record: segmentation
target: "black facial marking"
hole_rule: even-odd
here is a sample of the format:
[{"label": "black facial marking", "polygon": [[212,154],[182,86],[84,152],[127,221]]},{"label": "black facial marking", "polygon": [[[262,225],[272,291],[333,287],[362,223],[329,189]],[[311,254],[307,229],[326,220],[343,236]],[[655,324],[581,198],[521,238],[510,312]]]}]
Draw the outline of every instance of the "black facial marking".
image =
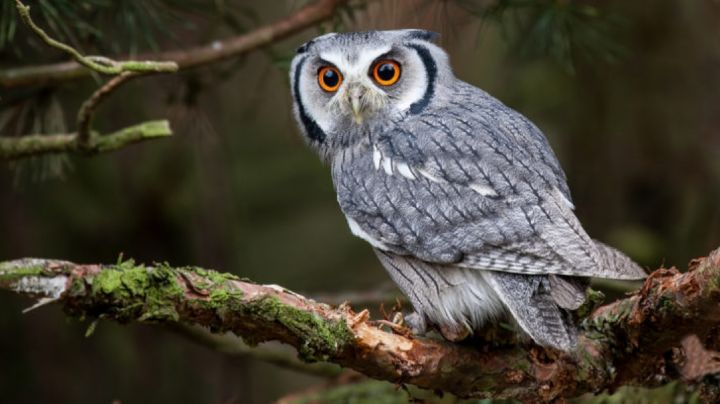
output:
[{"label": "black facial marking", "polygon": [[311,40],[309,41],[298,48],[296,52],[298,54],[302,54],[307,52],[312,44],[313,44],[314,40]]},{"label": "black facial marking", "polygon": [[299,85],[302,68],[307,58],[303,58],[297,65],[294,74],[294,80],[293,93],[298,109],[298,113],[302,124],[308,136],[311,140],[319,143],[323,143],[326,137],[324,132],[312,118],[308,116],[302,103],[299,91]]},{"label": "black facial marking", "polygon": [[424,40],[429,42],[433,42],[441,35],[435,32],[423,30],[415,30],[410,32],[407,38],[410,39],[415,39]]},{"label": "black facial marking", "polygon": [[410,106],[410,114],[419,114],[430,103],[435,91],[435,83],[437,75],[437,66],[428,49],[424,46],[416,44],[408,44],[407,46],[414,49],[418,54],[423,63],[426,70],[427,78],[427,88],[423,97],[419,100]]}]

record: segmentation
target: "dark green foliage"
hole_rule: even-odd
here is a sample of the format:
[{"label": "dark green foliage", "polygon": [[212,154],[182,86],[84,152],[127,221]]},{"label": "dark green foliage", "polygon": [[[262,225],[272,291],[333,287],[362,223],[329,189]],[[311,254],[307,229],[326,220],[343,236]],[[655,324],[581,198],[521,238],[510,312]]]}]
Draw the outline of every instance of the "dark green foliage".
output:
[{"label": "dark green foliage", "polygon": [[592,63],[596,62],[613,63],[618,61],[627,51],[621,40],[621,35],[625,21],[620,15],[587,1],[560,0],[498,0],[488,6],[486,2],[479,2],[471,0],[456,0],[458,4],[480,18],[499,24],[505,37],[511,44],[517,56],[528,59],[536,59],[549,58],[560,64],[567,72],[574,72],[576,63]]},{"label": "dark green foliage", "polygon": [[[178,33],[196,30],[198,22],[217,19],[239,31],[246,30],[244,19],[257,20],[250,7],[237,7],[224,1],[175,0],[37,0],[24,2],[30,7],[37,23],[44,27],[51,36],[87,53],[104,54],[138,53],[144,51],[161,49],[160,42],[168,38],[178,40]],[[27,59],[37,52],[41,53],[47,48],[37,40],[26,29],[19,27],[14,0],[0,3],[0,54],[6,53],[22,60]],[[29,44],[33,52],[28,51]]]}]

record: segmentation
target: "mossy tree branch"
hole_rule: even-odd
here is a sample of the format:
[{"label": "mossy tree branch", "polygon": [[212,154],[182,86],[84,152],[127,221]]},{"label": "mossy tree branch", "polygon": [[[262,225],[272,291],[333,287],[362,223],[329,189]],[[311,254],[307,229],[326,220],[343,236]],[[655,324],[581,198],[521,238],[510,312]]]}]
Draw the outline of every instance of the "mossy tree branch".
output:
[{"label": "mossy tree branch", "polygon": [[130,261],[112,265],[81,265],[60,261],[28,259],[0,263],[0,288],[41,299],[42,303],[57,302],[72,316],[108,319],[123,322],[178,323],[203,326],[214,332],[234,332],[251,345],[262,341],[275,340],[294,346],[303,360],[332,362],[378,379],[411,384],[428,389],[447,391],[462,397],[510,397],[528,401],[547,401],[629,384],[651,386],[680,376],[682,367],[689,360],[681,355],[681,342],[687,335],[696,334],[702,340],[711,329],[720,323],[720,249],[706,257],[692,262],[688,272],[683,274],[673,269],[659,269],[652,274],[636,294],[599,308],[582,322],[578,350],[571,355],[535,346],[529,343],[478,347],[390,333],[369,322],[367,312],[355,313],[345,305],[335,308],[319,303],[277,286],[258,285],[227,274],[191,267],[174,268],[167,265],[141,266]]},{"label": "mossy tree branch", "polygon": [[166,327],[177,334],[219,353],[231,358],[249,358],[272,364],[279,367],[311,375],[328,378],[335,378],[341,374],[342,368],[336,365],[322,362],[310,363],[299,360],[295,355],[271,348],[249,346],[240,338],[230,333],[223,334],[212,332],[206,328],[179,323],[170,323]]},{"label": "mossy tree branch", "polygon": [[172,135],[172,131],[167,120],[158,120],[145,122],[124,128],[108,134],[103,134],[93,131],[89,131],[89,146],[83,146],[77,140],[77,133],[50,135],[27,135],[19,137],[8,137],[0,136],[0,159],[11,160],[40,155],[66,153],[94,154],[113,151],[134,143]]}]

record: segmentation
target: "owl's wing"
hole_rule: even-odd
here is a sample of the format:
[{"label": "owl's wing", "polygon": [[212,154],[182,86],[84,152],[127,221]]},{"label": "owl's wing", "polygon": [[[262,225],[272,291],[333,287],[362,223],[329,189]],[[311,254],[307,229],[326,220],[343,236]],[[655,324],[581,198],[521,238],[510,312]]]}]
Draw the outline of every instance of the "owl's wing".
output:
[{"label": "owl's wing", "polygon": [[333,162],[333,177],[341,207],[348,219],[352,231],[381,250],[418,257],[429,262],[453,263],[459,266],[524,274],[551,274],[633,279],[645,277],[644,271],[622,254],[603,245],[599,247],[584,231],[574,214],[565,176],[543,134],[524,117],[478,89],[475,94],[461,94],[442,109],[428,108],[421,114],[407,117],[391,124],[389,129],[371,136],[369,145],[345,149]]}]

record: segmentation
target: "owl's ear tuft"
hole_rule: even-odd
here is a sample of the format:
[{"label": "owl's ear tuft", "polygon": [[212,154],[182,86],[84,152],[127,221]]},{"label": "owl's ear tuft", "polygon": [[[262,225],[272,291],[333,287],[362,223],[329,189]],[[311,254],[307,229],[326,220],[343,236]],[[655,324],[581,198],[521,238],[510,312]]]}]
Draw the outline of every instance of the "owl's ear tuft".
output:
[{"label": "owl's ear tuft", "polygon": [[405,37],[410,40],[423,40],[429,42],[435,43],[440,36],[440,34],[436,32],[432,31],[417,29],[412,29],[406,31]]}]

